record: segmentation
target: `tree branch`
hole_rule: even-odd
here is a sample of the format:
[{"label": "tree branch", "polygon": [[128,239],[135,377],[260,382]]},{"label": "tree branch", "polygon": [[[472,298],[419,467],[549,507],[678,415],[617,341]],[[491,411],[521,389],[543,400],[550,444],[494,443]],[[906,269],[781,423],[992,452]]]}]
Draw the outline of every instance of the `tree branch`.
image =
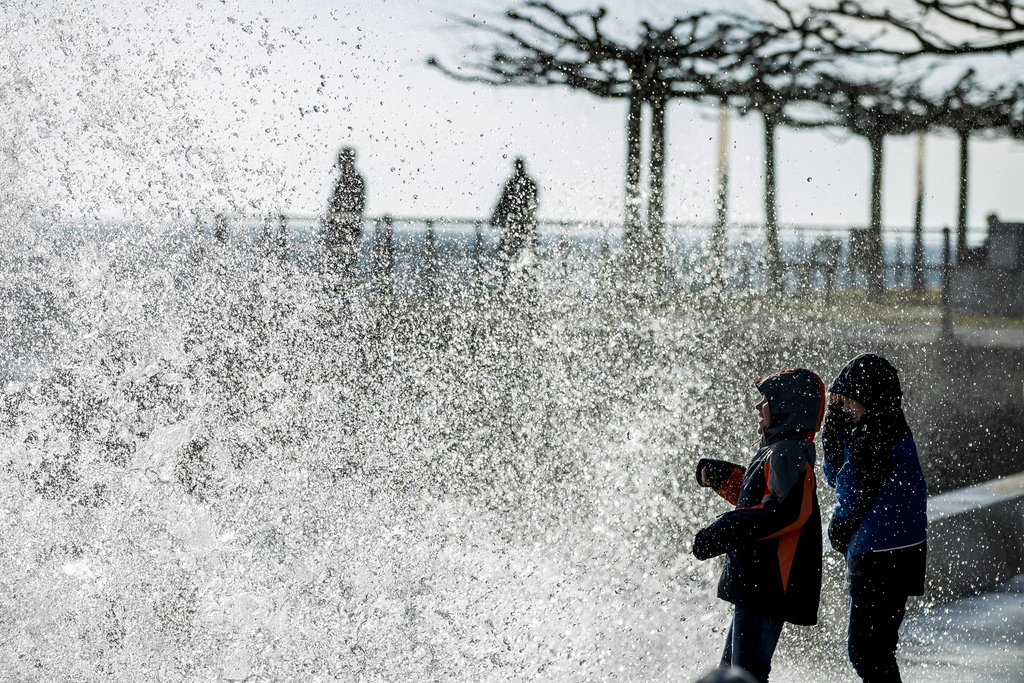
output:
[{"label": "tree branch", "polygon": [[[1024,0],[912,0],[907,10],[898,12],[887,7],[880,11],[867,9],[861,0],[832,0],[827,4],[810,8],[799,19],[796,0],[763,0],[766,4],[779,12],[787,28],[802,33],[815,32],[837,42],[849,35],[836,21],[880,29],[881,33],[874,36],[866,49],[875,53],[906,57],[925,55],[949,55],[1012,53],[1024,47]],[[906,47],[885,45],[879,42],[885,35],[887,29],[892,29],[891,35],[907,39],[913,44]],[[966,40],[960,36],[966,30],[974,35]]]}]

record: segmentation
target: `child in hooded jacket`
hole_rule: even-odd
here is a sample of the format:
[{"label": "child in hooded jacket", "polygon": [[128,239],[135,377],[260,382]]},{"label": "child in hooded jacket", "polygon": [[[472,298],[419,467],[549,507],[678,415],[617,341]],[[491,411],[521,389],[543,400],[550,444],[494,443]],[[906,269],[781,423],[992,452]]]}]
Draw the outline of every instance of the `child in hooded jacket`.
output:
[{"label": "child in hooded jacket", "polygon": [[692,553],[701,561],[725,553],[725,565],[718,587],[718,597],[734,604],[733,618],[725,642],[721,667],[736,666],[749,672],[759,681],[768,682],[771,660],[785,622],[809,626],[816,623],[821,584],[821,522],[816,490],[814,438],[825,410],[825,390],[821,379],[808,369],[792,369],[755,380],[754,385],[762,395],[758,405],[760,446],[747,467],[720,460],[701,458],[695,474],[699,485],[712,488],[735,507],[696,534]]},{"label": "child in hooded jacket", "polygon": [[884,358],[875,354],[861,354],[849,362],[830,385],[830,403],[821,432],[825,459],[823,468],[828,484],[835,488],[837,501],[827,535],[833,548],[846,556],[850,608],[848,636],[848,655],[859,676],[868,683],[901,682],[895,654],[908,596],[923,594],[926,556],[927,487],[918,459],[915,442],[902,409],[902,391],[896,369]]}]

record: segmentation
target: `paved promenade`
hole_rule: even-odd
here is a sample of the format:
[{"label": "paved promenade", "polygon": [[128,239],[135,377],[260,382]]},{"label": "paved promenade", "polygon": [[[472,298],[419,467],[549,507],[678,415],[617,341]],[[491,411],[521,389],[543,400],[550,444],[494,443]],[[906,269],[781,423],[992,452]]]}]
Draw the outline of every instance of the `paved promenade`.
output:
[{"label": "paved promenade", "polygon": [[940,606],[908,615],[901,636],[900,658],[904,681],[946,683],[1024,683],[1024,573],[977,595],[960,599]]}]

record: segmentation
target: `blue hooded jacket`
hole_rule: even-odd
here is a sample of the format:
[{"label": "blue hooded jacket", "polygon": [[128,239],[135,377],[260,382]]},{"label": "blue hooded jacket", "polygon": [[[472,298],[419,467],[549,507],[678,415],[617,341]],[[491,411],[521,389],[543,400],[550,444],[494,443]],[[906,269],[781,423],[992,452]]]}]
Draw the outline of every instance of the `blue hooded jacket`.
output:
[{"label": "blue hooded jacket", "polygon": [[927,526],[927,486],[919,461],[914,440],[902,410],[902,393],[896,371],[883,357],[873,354],[863,354],[848,362],[828,391],[855,399],[867,408],[867,412],[856,424],[843,412],[840,403],[830,404],[822,430],[825,459],[823,468],[827,483],[836,490],[835,525],[849,530],[850,536],[845,555],[848,561],[862,553],[903,548],[925,542]]}]

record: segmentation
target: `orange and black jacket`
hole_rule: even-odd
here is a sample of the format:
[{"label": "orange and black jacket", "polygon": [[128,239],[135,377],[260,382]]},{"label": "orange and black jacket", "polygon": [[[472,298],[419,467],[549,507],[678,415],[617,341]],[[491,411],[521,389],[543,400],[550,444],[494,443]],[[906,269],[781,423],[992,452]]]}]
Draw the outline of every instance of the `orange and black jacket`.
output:
[{"label": "orange and black jacket", "polygon": [[816,490],[814,437],[820,425],[825,406],[825,389],[819,377],[807,369],[786,370],[755,381],[755,386],[768,400],[771,417],[755,456],[747,467],[719,460],[702,459],[697,469],[698,483],[703,468],[716,491],[735,507],[696,534],[692,553],[703,560],[725,553],[727,557],[717,596],[745,609],[781,618],[795,624],[816,624],[821,587],[822,531]]}]

